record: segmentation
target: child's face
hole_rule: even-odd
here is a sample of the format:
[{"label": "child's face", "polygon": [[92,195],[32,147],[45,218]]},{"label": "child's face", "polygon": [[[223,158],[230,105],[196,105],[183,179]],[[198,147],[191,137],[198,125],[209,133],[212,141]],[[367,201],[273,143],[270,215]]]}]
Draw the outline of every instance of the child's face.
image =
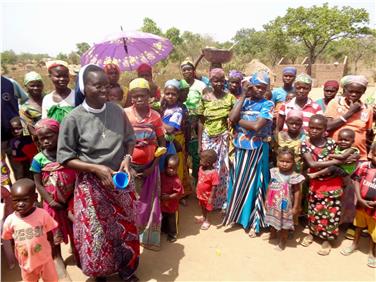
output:
[{"label": "child's face", "polygon": [[178,100],[178,90],[174,87],[166,87],[164,90],[164,98],[167,103],[167,105],[172,106],[176,104]]},{"label": "child's face", "polygon": [[175,176],[177,175],[178,163],[176,160],[172,159],[170,159],[167,164],[166,169],[166,171],[165,169],[167,175],[170,176]]},{"label": "child's face", "polygon": [[329,101],[333,99],[336,95],[338,91],[339,90],[335,87],[331,86],[328,86],[324,88],[324,95],[325,99],[329,100]]},{"label": "child's face", "polygon": [[106,75],[108,79],[109,83],[113,83],[113,84],[118,82],[120,77],[120,73],[115,69],[111,69],[106,72]]},{"label": "child's face", "polygon": [[223,91],[225,83],[225,77],[223,76],[214,76],[213,78],[212,76],[211,82],[213,89],[215,93],[221,93]]},{"label": "child's face", "polygon": [[50,70],[50,77],[54,85],[55,89],[60,90],[64,90],[66,89],[70,79],[69,74],[69,69],[63,66],[56,66]]},{"label": "child's face", "polygon": [[112,88],[111,88],[108,93],[108,101],[111,101],[118,102],[122,101],[123,97],[123,93],[121,89],[122,88],[116,87]]},{"label": "child's face", "polygon": [[238,89],[241,87],[241,81],[242,80],[233,78],[229,80],[229,87],[228,87],[230,92],[233,93],[237,94]]},{"label": "child's face", "polygon": [[286,124],[288,128],[288,132],[294,135],[299,134],[301,130],[303,122],[300,118],[296,117],[290,117],[286,120]]},{"label": "child's face", "polygon": [[22,125],[20,121],[15,121],[11,122],[11,124],[12,132],[15,137],[19,137],[23,135],[23,129]]},{"label": "child's face", "polygon": [[281,153],[283,154],[279,154],[277,158],[277,166],[281,172],[291,172],[293,168],[294,163],[294,159],[292,155],[289,153]]},{"label": "child's face", "polygon": [[337,143],[340,149],[347,149],[351,147],[354,142],[354,135],[347,131],[341,131],[339,135],[338,136],[338,141]]},{"label": "child's face", "polygon": [[29,82],[26,86],[27,90],[27,92],[31,95],[29,96],[36,97],[40,97],[42,96],[43,88],[44,86],[42,81],[38,80],[34,81]]},{"label": "child's face", "polygon": [[203,169],[212,168],[214,164],[207,155],[203,154],[201,154],[200,159],[200,165]]},{"label": "child's face", "polygon": [[57,148],[58,134],[46,128],[43,128],[39,130],[37,135],[38,139],[39,142],[42,148],[48,151],[56,151]]},{"label": "child's face", "polygon": [[309,84],[304,83],[300,82],[296,82],[295,84],[296,98],[297,101],[302,101],[306,100],[311,89],[311,85]]},{"label": "child's face", "polygon": [[27,187],[19,186],[14,188],[12,187],[11,191],[12,197],[12,201],[13,209],[22,217],[29,215],[33,210],[34,208],[34,204],[37,198],[37,194]]},{"label": "child's face", "polygon": [[290,92],[290,94],[289,92],[286,96],[285,102],[289,102],[290,101],[295,97],[295,93]]},{"label": "child's face", "polygon": [[326,126],[321,120],[317,119],[311,119],[309,123],[308,133],[310,138],[316,139],[321,138],[322,138],[326,130]]}]

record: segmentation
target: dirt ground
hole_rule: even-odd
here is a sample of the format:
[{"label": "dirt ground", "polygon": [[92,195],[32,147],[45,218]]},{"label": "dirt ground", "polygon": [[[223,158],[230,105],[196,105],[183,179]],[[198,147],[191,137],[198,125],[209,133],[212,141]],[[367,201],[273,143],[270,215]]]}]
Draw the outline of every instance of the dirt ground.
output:
[{"label": "dirt ground", "polygon": [[[163,234],[161,242],[161,251],[157,252],[146,250],[141,250],[140,264],[136,274],[142,281],[376,281],[376,270],[367,267],[368,238],[361,238],[360,250],[347,257],[340,254],[342,248],[350,245],[351,241],[344,239],[342,232],[329,256],[323,257],[315,253],[320,249],[319,241],[306,248],[301,246],[299,242],[309,231],[300,226],[296,231],[293,239],[289,240],[288,245],[285,251],[279,252],[274,249],[274,245],[259,238],[250,238],[240,227],[228,228],[217,228],[221,221],[221,215],[217,213],[213,214],[212,227],[206,231],[201,231],[199,227],[194,221],[194,216],[199,215],[200,211],[196,199],[191,195],[187,206],[180,206],[180,220],[178,241],[174,243],[169,243]],[[68,246],[63,246],[63,253],[67,266],[67,270],[72,281],[95,281],[84,275],[74,264],[73,258],[69,251]],[[21,281],[19,268],[9,271],[2,255],[1,272],[1,281]],[[311,94],[316,100],[322,93],[322,89],[313,89]],[[119,277],[115,275],[107,281],[118,281]],[[370,87],[366,93],[374,93],[376,88]]]}]

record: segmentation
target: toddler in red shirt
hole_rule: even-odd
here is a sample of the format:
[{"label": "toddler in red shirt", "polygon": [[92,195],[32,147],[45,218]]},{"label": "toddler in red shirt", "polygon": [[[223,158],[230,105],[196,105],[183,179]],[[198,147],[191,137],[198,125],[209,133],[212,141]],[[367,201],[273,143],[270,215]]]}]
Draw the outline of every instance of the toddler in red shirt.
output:
[{"label": "toddler in red shirt", "polygon": [[178,215],[179,201],[180,197],[184,194],[184,189],[182,184],[177,174],[177,171],[179,163],[179,159],[177,155],[167,155],[165,161],[165,171],[161,175],[161,200],[162,222],[161,231],[167,234],[167,240],[170,242],[175,242],[177,239],[177,229],[178,231],[177,222]]},{"label": "toddler in red shirt", "polygon": [[197,222],[201,224],[201,230],[207,230],[211,225],[208,218],[209,212],[213,210],[213,204],[212,204],[214,192],[216,187],[220,182],[219,173],[214,169],[214,165],[217,159],[217,155],[215,151],[211,149],[200,152],[200,165],[198,177],[198,182],[196,190],[198,200],[202,210],[202,216],[196,218]]}]

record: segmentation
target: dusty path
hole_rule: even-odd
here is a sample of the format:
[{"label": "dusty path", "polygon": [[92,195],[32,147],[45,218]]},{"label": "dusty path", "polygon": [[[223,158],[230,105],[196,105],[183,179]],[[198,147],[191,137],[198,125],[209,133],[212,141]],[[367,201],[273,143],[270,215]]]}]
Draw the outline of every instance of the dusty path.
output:
[{"label": "dusty path", "polygon": [[[319,248],[319,243],[314,243],[308,248],[301,247],[296,241],[307,233],[300,228],[296,233],[294,239],[289,241],[287,249],[283,252],[274,251],[274,246],[258,238],[250,239],[242,229],[236,228],[231,229],[225,228],[217,229],[214,225],[207,231],[201,231],[194,221],[194,216],[200,213],[196,202],[192,196],[187,207],[181,207],[180,233],[178,241],[171,244],[166,241],[166,237],[162,235],[162,250],[158,252],[143,250],[141,256],[140,264],[137,274],[141,281],[155,280],[160,281],[232,281],[236,280],[269,281],[303,281],[376,281],[376,271],[366,266],[367,257],[366,253],[367,249],[368,238],[362,238],[361,250],[346,258],[340,254],[341,247],[335,247],[329,256],[325,257],[319,256],[316,252]],[[64,257],[68,264],[67,268],[72,281],[94,281],[84,275],[76,266],[72,265],[72,258],[68,252],[68,248],[64,246]],[[2,260],[2,281],[21,281],[18,269],[11,271],[7,270],[6,263]],[[341,237],[337,242],[345,247],[351,242]],[[216,214],[213,219],[214,224],[220,223],[220,215]],[[108,281],[118,281],[118,277],[114,276]]]}]

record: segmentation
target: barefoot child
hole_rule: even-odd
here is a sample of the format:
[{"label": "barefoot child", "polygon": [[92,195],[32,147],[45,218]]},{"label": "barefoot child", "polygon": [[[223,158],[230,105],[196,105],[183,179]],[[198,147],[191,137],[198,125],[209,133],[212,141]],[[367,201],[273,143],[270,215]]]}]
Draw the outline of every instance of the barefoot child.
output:
[{"label": "barefoot child", "polygon": [[179,163],[179,159],[177,155],[167,155],[165,161],[165,169],[163,173],[161,173],[161,202],[162,220],[161,231],[166,233],[168,237],[166,238],[170,242],[174,242],[177,240],[178,226],[177,227],[178,219],[178,215],[179,201],[180,197],[184,194],[184,189],[182,184],[177,174]]},{"label": "barefoot child", "polygon": [[5,220],[2,238],[6,240],[14,239],[15,245],[15,253],[21,269],[21,273],[23,281],[37,281],[41,278],[45,281],[58,281],[58,277],[56,271],[51,250],[52,238],[51,230],[57,227],[57,222],[44,210],[34,206],[38,196],[35,192],[35,185],[32,180],[23,178],[15,182],[12,187],[11,191],[13,207],[15,211]]},{"label": "barefoot child", "polygon": [[202,216],[197,219],[198,223],[202,223],[201,228],[202,230],[206,230],[210,227],[209,214],[213,209],[213,199],[215,192],[215,190],[220,183],[219,175],[217,171],[214,166],[217,160],[217,155],[215,151],[211,149],[200,152],[200,166],[198,178],[197,191],[197,196],[202,212]]},{"label": "barefoot child", "polygon": [[269,239],[274,239],[277,235],[277,231],[280,236],[280,241],[276,250],[284,250],[286,243],[289,230],[294,230],[294,226],[293,215],[298,214],[300,203],[300,185],[305,179],[303,175],[294,172],[294,151],[287,147],[283,147],[278,150],[277,163],[277,167],[270,170],[271,176],[271,180],[269,185],[265,204],[266,210],[265,223],[271,227]]},{"label": "barefoot child", "polygon": [[[60,243],[68,244],[68,237],[74,251],[73,242],[73,234],[72,223],[68,218],[68,213],[67,208],[70,202],[73,201],[73,194],[76,177],[76,172],[72,169],[61,166],[56,160],[58,133],[59,135],[59,123],[53,119],[41,119],[35,126],[35,132],[42,149],[42,151],[35,156],[32,162],[30,169],[34,174],[34,179],[37,189],[43,200],[43,207],[58,223],[58,227],[52,230],[54,242],[54,250],[56,257],[58,267],[59,277],[63,277],[65,273],[65,269],[62,257]],[[76,258],[79,257],[75,253]]]},{"label": "barefoot child", "polygon": [[352,245],[342,250],[341,253],[346,256],[351,254],[358,249],[359,240],[363,229],[367,228],[370,235],[369,253],[367,265],[372,268],[376,268],[376,183],[376,143],[372,144],[369,157],[372,161],[362,163],[355,173],[355,190],[358,203],[354,223],[356,229],[354,239]]}]

